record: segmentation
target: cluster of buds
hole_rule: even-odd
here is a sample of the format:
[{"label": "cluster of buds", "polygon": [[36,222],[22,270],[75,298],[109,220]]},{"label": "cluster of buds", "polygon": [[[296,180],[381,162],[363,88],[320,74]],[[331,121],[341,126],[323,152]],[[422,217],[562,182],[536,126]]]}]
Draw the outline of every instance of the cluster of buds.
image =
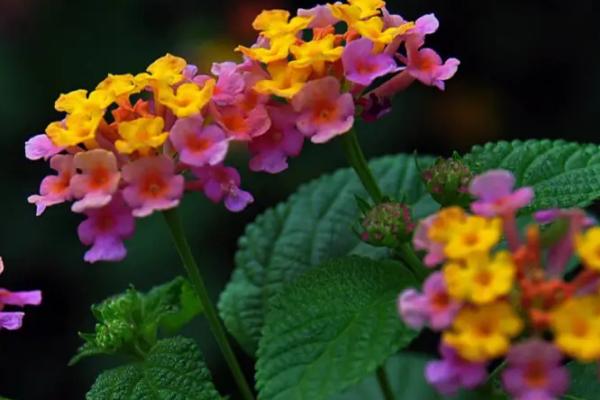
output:
[{"label": "cluster of buds", "polygon": [[437,202],[443,206],[450,206],[455,205],[465,207],[471,202],[471,196],[468,190],[470,182],[473,178],[473,174],[469,167],[463,162],[458,155],[448,159],[440,158],[430,167],[421,172],[422,179],[428,191],[434,199]]},{"label": "cluster of buds", "polygon": [[[11,306],[22,307],[26,305],[38,305],[41,303],[42,297],[41,291],[37,290],[31,291],[26,291],[12,292],[4,288],[0,288],[0,329],[15,330],[21,328],[24,316],[24,312],[18,311],[4,311],[5,306]],[[0,275],[4,269],[4,263],[0,257]]]},{"label": "cluster of buds", "polygon": [[[242,63],[226,62],[213,64],[210,74],[204,74],[181,58],[168,54],[152,63],[144,73],[109,75],[93,91],[77,90],[61,95],[55,103],[55,110],[66,113],[62,120],[50,123],[44,133],[31,138],[26,144],[26,156],[31,160],[45,159],[56,173],[43,179],[39,194],[28,197],[40,215],[48,206],[72,201],[71,211],[87,216],[78,229],[80,241],[91,247],[83,257],[88,262],[121,260],[127,255],[124,241],[134,233],[135,219],[178,206],[186,190],[202,191],[213,202],[223,201],[229,211],[240,211],[253,201],[252,195],[240,189],[240,176],[235,168],[224,165],[230,145],[235,142],[245,143],[251,156],[249,166],[251,170],[277,174],[288,167],[287,158],[299,155],[306,137],[315,143],[322,143],[351,130],[359,108],[368,120],[384,113],[390,97],[416,80],[443,89],[445,81],[454,75],[459,63],[457,59],[442,60],[435,51],[424,47],[425,36],[437,30],[438,20],[431,14],[410,22],[388,12],[382,0],[349,0],[349,4],[336,3],[317,6],[309,10],[300,9],[294,18],[285,10],[265,10],[253,21],[253,27],[261,33],[253,47],[237,47],[244,57]],[[388,76],[389,80],[372,89],[375,79]]]},{"label": "cluster of buds", "polygon": [[[428,381],[444,394],[453,394],[461,387],[474,388],[487,378],[487,368],[496,360],[506,357],[506,367],[502,373],[503,387],[516,399],[557,399],[568,390],[569,376],[563,361],[569,358],[585,363],[600,361],[600,227],[593,226],[595,222],[579,209],[539,211],[523,233],[516,227],[516,213],[532,201],[534,194],[530,187],[513,190],[514,178],[508,171],[494,170],[475,177],[468,188],[475,200],[471,205],[472,215],[458,207],[448,207],[420,222],[413,239],[415,248],[426,251],[424,263],[431,268],[441,265],[440,270],[431,273],[424,284],[422,293],[410,288],[399,296],[399,312],[409,326],[419,328],[425,325],[441,334],[440,352],[443,359],[428,363],[425,371]],[[567,267],[575,256],[583,265],[573,279],[565,279]],[[499,243],[503,234],[508,244],[504,246]]]},{"label": "cluster of buds", "polygon": [[366,211],[361,222],[362,231],[361,236],[362,240],[374,246],[382,246],[390,248],[397,248],[402,244],[408,241],[414,229],[410,208],[406,204],[395,202],[386,202],[376,205]]}]

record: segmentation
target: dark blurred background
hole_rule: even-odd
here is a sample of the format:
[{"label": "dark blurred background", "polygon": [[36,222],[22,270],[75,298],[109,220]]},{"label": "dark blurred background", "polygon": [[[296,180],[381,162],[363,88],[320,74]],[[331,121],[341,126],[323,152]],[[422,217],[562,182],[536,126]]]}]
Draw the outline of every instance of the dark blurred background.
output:
[{"label": "dark blurred background", "polygon": [[[0,252],[7,266],[0,285],[15,290],[42,288],[44,295],[43,306],[29,309],[21,332],[0,331],[0,394],[15,399],[82,399],[98,373],[115,362],[103,359],[87,360],[72,368],[65,365],[80,343],[76,331],[91,331],[94,323],[88,306],[124,289],[131,283],[143,291],[182,272],[160,215],[138,221],[136,236],[128,242],[129,256],[123,263],[86,265],[82,259],[84,248],[75,236],[79,218],[64,206],[52,207],[39,219],[26,201],[48,170],[44,162],[28,162],[23,155],[23,142],[43,130],[48,122],[59,119],[52,105],[59,93],[79,88],[93,88],[107,73],[142,72],[150,62],[169,51],[207,69],[211,62],[229,60],[237,43],[251,44],[254,36],[249,24],[262,8],[310,8],[314,2],[227,0],[0,0],[0,122],[2,213]],[[427,40],[445,58],[453,55],[463,62],[456,77],[449,82],[445,93],[416,84],[396,100],[393,114],[375,124],[361,128],[361,139],[369,156],[411,151],[449,155],[453,149],[467,151],[471,145],[491,140],[523,138],[557,138],[597,142],[600,100],[599,11],[595,1],[506,0],[498,1],[389,0],[388,8],[410,20],[433,11],[441,21],[441,29]],[[196,195],[186,196],[182,208],[195,251],[208,274],[211,292],[216,299],[231,274],[237,239],[257,214],[287,197],[300,184],[345,164],[336,142],[321,146],[307,145],[301,158],[292,160],[289,170],[277,176],[248,173],[244,151],[233,152],[230,162],[242,166],[243,186],[251,190],[257,201],[242,214],[232,214]],[[199,342],[221,392],[233,392],[230,378],[202,321],[197,321],[184,332]],[[252,374],[250,360],[244,358],[248,373]]]}]

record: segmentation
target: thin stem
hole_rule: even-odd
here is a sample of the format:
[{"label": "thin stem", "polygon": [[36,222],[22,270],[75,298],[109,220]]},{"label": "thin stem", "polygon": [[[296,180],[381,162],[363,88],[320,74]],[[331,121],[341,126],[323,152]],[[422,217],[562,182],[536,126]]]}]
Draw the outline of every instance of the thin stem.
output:
[{"label": "thin stem", "polygon": [[425,280],[428,275],[428,271],[419,258],[415,253],[411,246],[407,243],[403,243],[400,247],[397,248],[398,253],[403,261],[411,268],[415,275],[417,279],[421,282]]},{"label": "thin stem", "polygon": [[383,200],[383,195],[370,169],[360,146],[356,132],[354,128],[342,136],[342,142],[345,154],[349,164],[350,164],[355,171],[364,187],[374,202],[379,205]]},{"label": "thin stem", "polygon": [[377,368],[376,372],[377,380],[385,400],[396,400],[394,395],[388,379],[386,371],[384,366],[380,366],[382,367]]},{"label": "thin stem", "polygon": [[229,343],[224,329],[220,321],[215,308],[209,296],[204,282],[186,237],[181,220],[176,208],[173,208],[163,213],[168,226],[176,248],[193,287],[203,307],[204,312],[210,328],[217,343],[242,395],[245,400],[255,400],[252,392],[242,372],[239,364]]}]

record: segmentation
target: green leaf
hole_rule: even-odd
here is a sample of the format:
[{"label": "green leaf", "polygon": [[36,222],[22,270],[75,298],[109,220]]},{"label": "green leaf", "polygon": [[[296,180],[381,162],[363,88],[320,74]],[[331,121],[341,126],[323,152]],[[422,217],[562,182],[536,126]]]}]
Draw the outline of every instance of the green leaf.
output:
[{"label": "green leaf", "polygon": [[99,304],[92,306],[92,312],[98,321],[94,333],[80,333],[84,343],[70,362],[71,365],[86,357],[94,355],[122,353],[138,356],[142,355],[156,343],[159,327],[171,334],[175,333],[201,311],[201,306],[190,285],[184,278],[178,277],[172,281],[154,288],[145,294],[131,288],[124,293],[110,297]]},{"label": "green leaf", "polygon": [[[362,243],[352,229],[360,213],[354,196],[368,197],[351,169],[344,169],[306,184],[288,200],[258,217],[255,222],[249,225],[239,243],[239,250],[236,255],[236,269],[230,282],[221,297],[219,304],[220,313],[228,329],[249,354],[255,354],[261,333],[268,304],[281,287],[309,269],[329,259],[352,254],[381,258],[387,254],[387,250]],[[397,198],[405,195],[407,203],[413,205],[414,216],[420,218],[430,214],[438,208],[422,184],[412,155],[399,155],[381,158],[371,163],[373,171],[384,193]],[[433,158],[421,157],[419,162],[425,166],[432,162]]]},{"label": "green leaf", "polygon": [[600,147],[592,144],[581,144],[559,140],[555,141],[547,140],[530,140],[524,142],[520,141],[489,143],[483,146],[476,146],[463,158],[476,173],[492,169],[506,169],[512,171],[516,178],[517,186],[532,186],[535,192],[535,199],[527,211],[555,207],[584,207],[589,205],[600,196]]},{"label": "green leaf", "polygon": [[570,384],[568,394],[564,396],[564,399],[569,399],[590,400],[597,399],[600,391],[600,382],[598,376],[598,366],[596,363],[590,364],[583,364],[575,362],[571,362],[568,366],[570,377]]},{"label": "green leaf", "polygon": [[210,374],[204,362],[197,346],[192,340],[180,337],[159,340],[154,347],[148,353],[144,360],[106,371],[100,375],[86,396],[87,400],[216,400],[221,399],[213,384]]},{"label": "green leaf", "polygon": [[274,299],[267,315],[264,332],[259,344],[256,379],[259,396],[262,400],[294,400],[305,399],[318,400],[325,399],[359,382],[369,375],[391,355],[406,345],[416,336],[416,332],[405,326],[399,319],[396,308],[396,298],[403,288],[417,283],[413,276],[401,263],[390,261],[377,261],[355,256],[330,261],[307,273],[291,284]]}]

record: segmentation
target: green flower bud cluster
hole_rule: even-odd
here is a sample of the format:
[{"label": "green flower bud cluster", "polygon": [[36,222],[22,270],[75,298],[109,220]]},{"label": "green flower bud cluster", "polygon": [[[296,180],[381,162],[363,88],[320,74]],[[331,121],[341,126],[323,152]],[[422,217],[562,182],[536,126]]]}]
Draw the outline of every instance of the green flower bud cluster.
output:
[{"label": "green flower bud cluster", "polygon": [[440,158],[429,168],[422,171],[421,176],[429,192],[436,202],[445,207],[454,205],[463,207],[467,207],[471,201],[471,197],[468,191],[469,185],[474,175],[470,169],[457,154],[451,158],[447,159]]},{"label": "green flower bud cluster", "polygon": [[403,243],[409,240],[414,229],[414,225],[409,207],[402,203],[390,201],[373,206],[370,210],[366,211],[361,223],[362,229],[361,238],[370,244],[377,246],[383,246],[391,248],[396,248]]}]

